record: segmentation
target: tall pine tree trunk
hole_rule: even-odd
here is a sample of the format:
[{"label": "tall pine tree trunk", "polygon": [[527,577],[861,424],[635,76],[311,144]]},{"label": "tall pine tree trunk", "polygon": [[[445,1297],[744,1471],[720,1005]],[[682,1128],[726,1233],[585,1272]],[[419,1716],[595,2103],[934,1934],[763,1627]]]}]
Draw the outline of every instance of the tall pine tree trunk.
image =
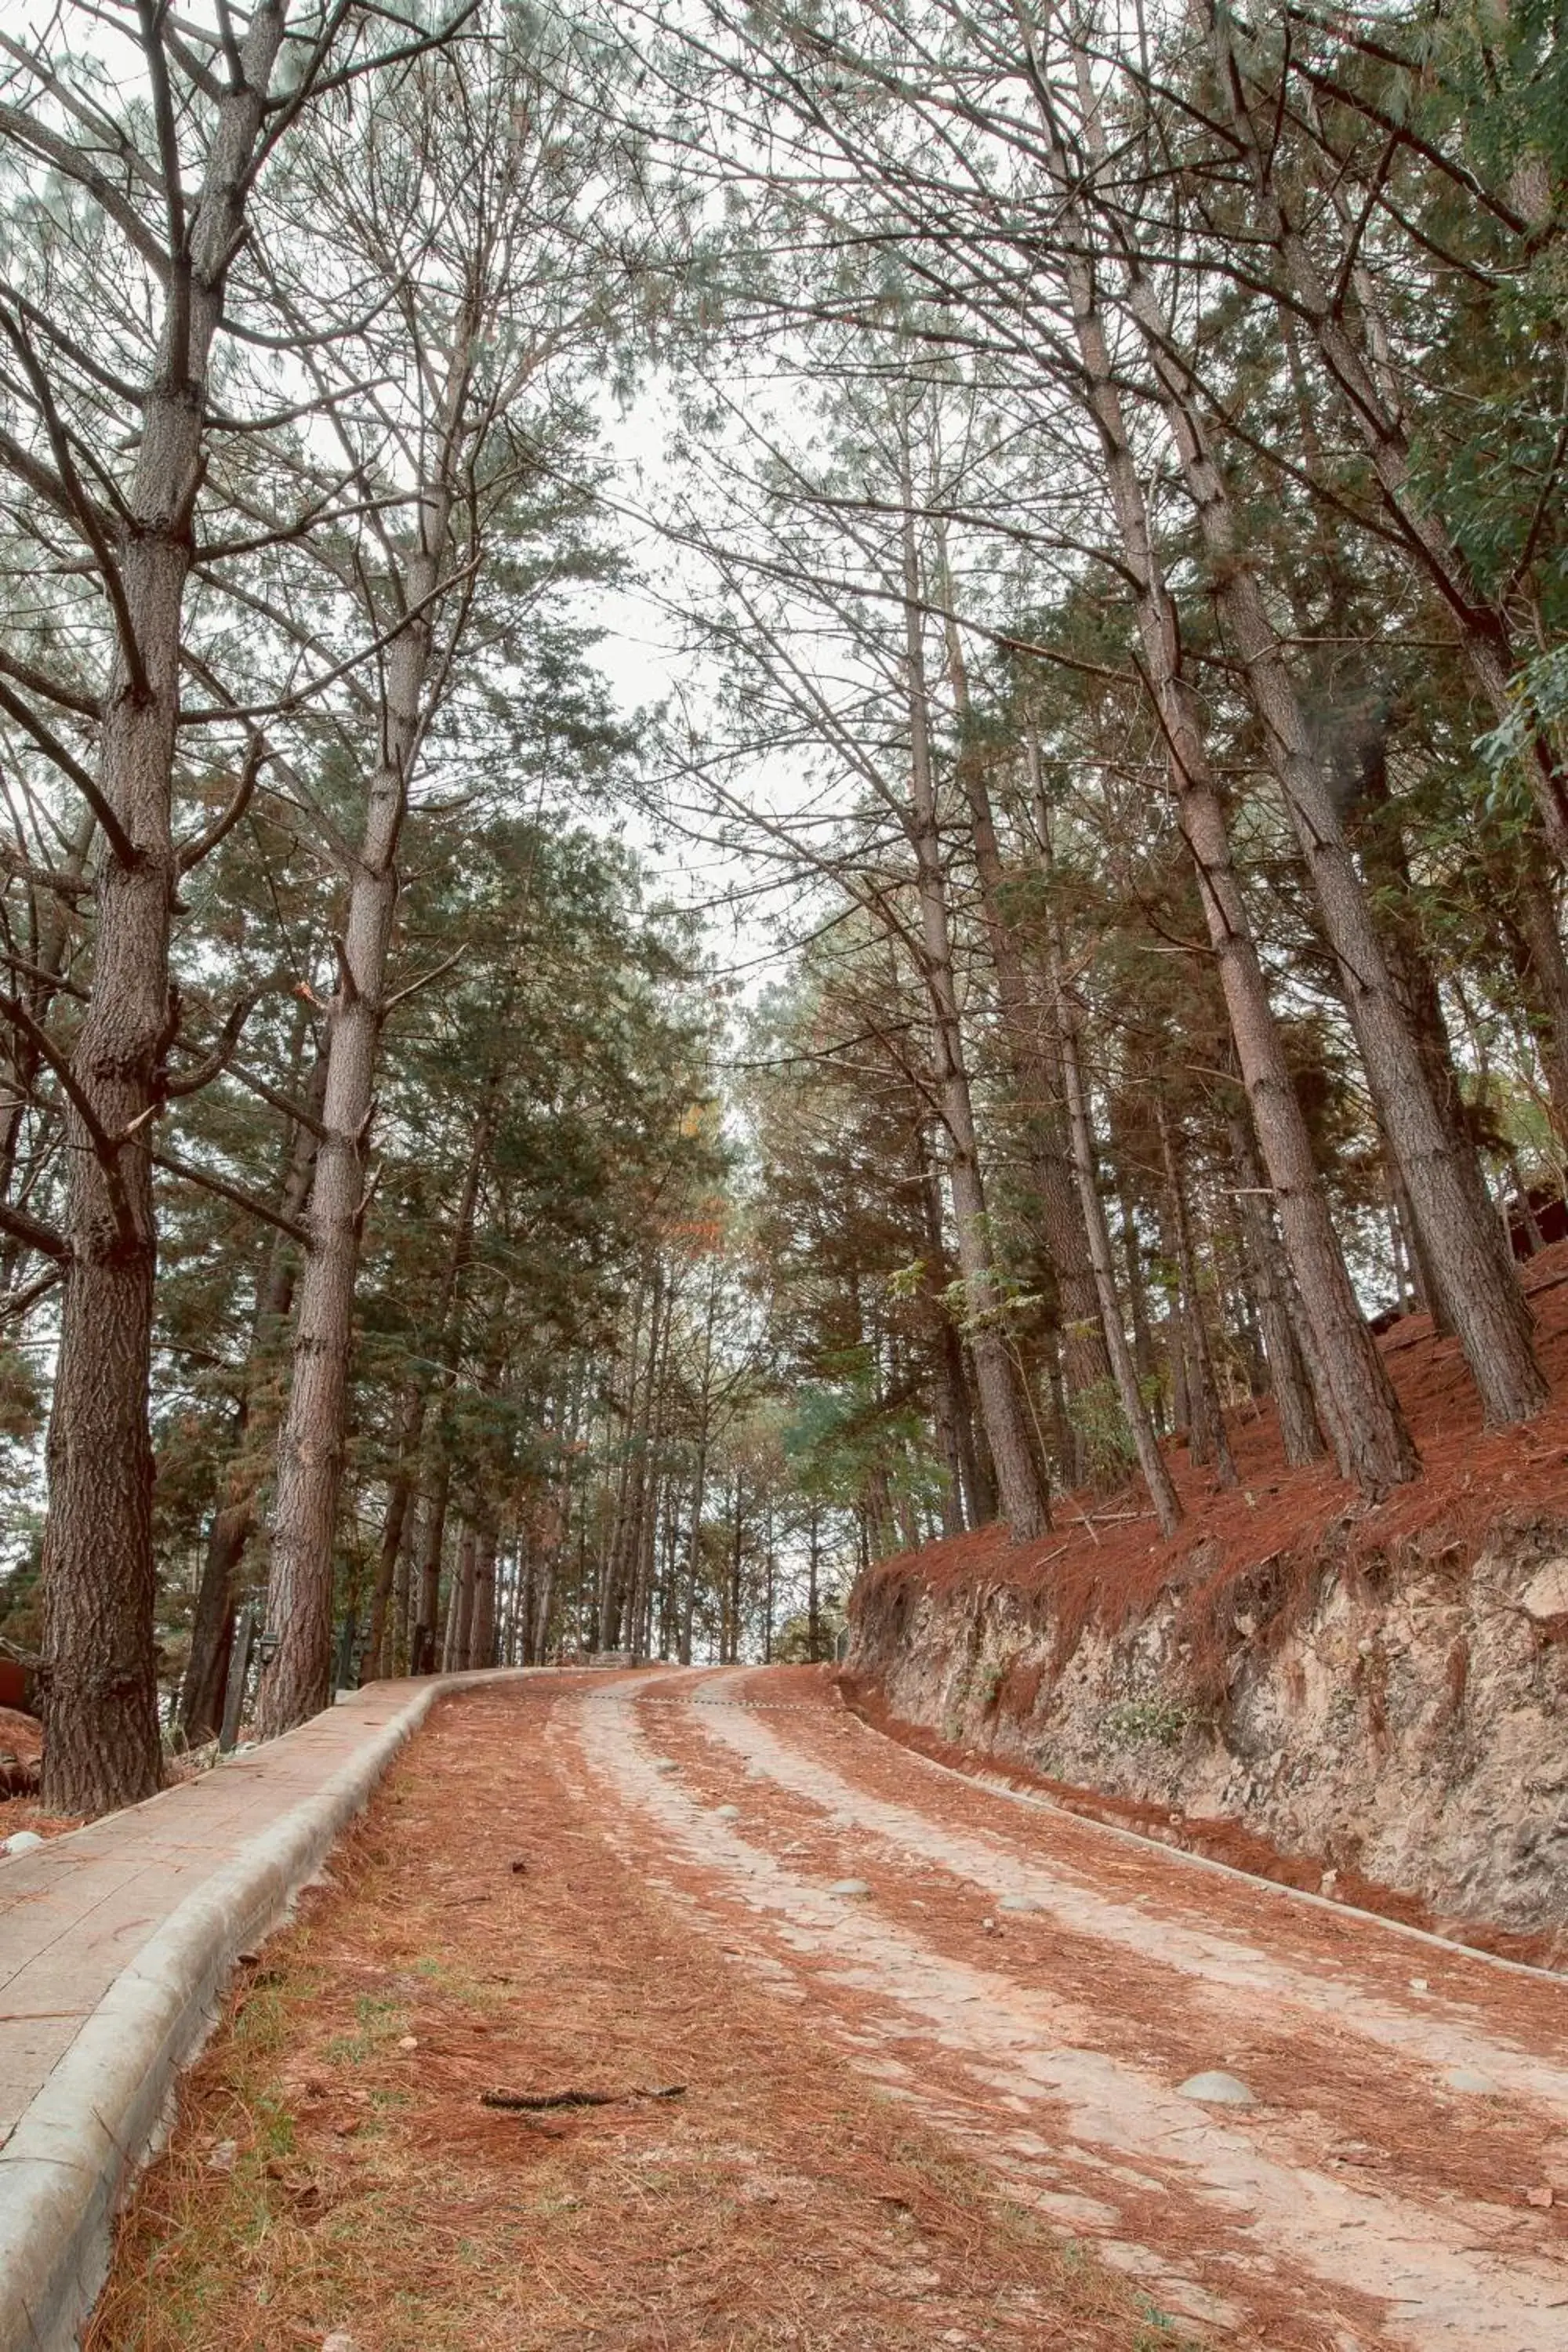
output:
[{"label": "tall pine tree trunk", "polygon": [[1156,1089],[1155,1108],[1169,1197],[1182,1298],[1182,1319],[1187,1363],[1189,1413],[1189,1448],[1194,1463],[1214,1464],[1219,1486],[1232,1488],[1237,1483],[1215,1372],[1193,1244],[1182,1151],[1162,1093]]},{"label": "tall pine tree trunk", "polygon": [[[1240,661],[1248,697],[1264,730],[1266,754],[1290,816],[1332,950],[1379,1117],[1409,1196],[1447,1317],[1458,1337],[1490,1422],[1531,1418],[1547,1400],[1547,1387],[1532,1352],[1531,1320],[1468,1140],[1446,1121],[1406,1008],[1401,1003],[1333,797],[1327,786],[1228,489],[1202,428],[1195,396],[1155,289],[1133,257],[1127,261],[1127,304],[1145,340],[1176,452],[1197,516],[1219,608]],[[1086,63],[1079,58],[1080,86],[1089,108],[1091,153],[1100,147]]]},{"label": "tall pine tree trunk", "polygon": [[375,1579],[373,1585],[369,1643],[371,1654],[379,1656],[394,1577],[404,1538],[408,1511],[419,1473],[421,1448],[431,1394],[445,1396],[456,1378],[462,1333],[459,1296],[463,1276],[471,1258],[479,1188],[494,1133],[500,1087],[499,1074],[492,1069],[484,1084],[424,1353],[433,1370],[422,1366],[405,1383],[400,1402],[395,1454]]},{"label": "tall pine tree trunk", "polygon": [[395,861],[418,740],[431,639],[431,604],[447,538],[447,497],[440,491],[421,501],[421,543],[407,565],[408,621],[387,652],[380,757],[370,781],[360,854],[353,869],[340,959],[340,977],[329,1016],[324,1127],[309,1218],[310,1245],[301,1277],[289,1395],[279,1442],[268,1604],[268,1627],[279,1645],[260,1678],[258,1717],[263,1737],[273,1737],[327,1706],[331,1677],[334,1546],[346,1428],[354,1299],[387,967],[397,890]]},{"label": "tall pine tree trunk", "polygon": [[734,1510],[732,1534],[725,1591],[721,1639],[721,1663],[739,1664],[741,1632],[744,1535],[743,1477],[738,1467],[734,1477]]},{"label": "tall pine tree trunk", "polygon": [[[1072,1402],[1109,1385],[1112,1375],[1107,1339],[1101,1328],[1097,1282],[1071,1149],[1063,1134],[1055,1075],[1049,1066],[1040,1007],[1034,1002],[1022,949],[1007,910],[1006,884],[983,752],[973,744],[961,744],[956,772],[971,814],[973,847],[988,951],[994,970],[1007,1052],[1025,1122],[1033,1185],[1053,1283],[1070,1425]],[[968,679],[948,583],[948,664],[962,730],[972,719]]]},{"label": "tall pine tree trunk", "polygon": [[[283,1233],[273,1234],[254,1320],[238,1405],[234,1463],[229,1473],[227,1498],[215,1510],[209,1530],[193,1618],[190,1654],[181,1693],[180,1723],[187,1745],[216,1738],[222,1719],[232,1636],[236,1582],[256,1519],[257,1479],[245,1454],[257,1378],[290,1311],[297,1272],[295,1248]],[[309,1118],[296,1120],[279,1195],[279,1212],[292,1223],[298,1223],[308,1201],[317,1150],[317,1127],[323,1097],[324,1063],[318,1057],[302,1106]]]},{"label": "tall pine tree trunk", "polygon": [[[286,19],[282,0],[258,0],[216,109],[203,184],[167,274],[156,367],[142,403],[140,436],[115,556],[124,621],[101,719],[98,783],[115,824],[100,872],[93,989],[71,1058],[74,1097],[66,1106],[66,1248],[59,1345],[47,1445],[49,1495],[42,1570],[43,1804],[54,1814],[95,1814],[153,1794],[163,1772],[157,1707],[152,1501],[153,1465],[148,1412],[156,1236],[149,1122],[178,1013],[169,982],[170,923],[177,879],[172,803],[184,592],[193,555],[193,513],[203,475],[208,371],[229,267],[241,241],[249,176]],[[152,39],[163,41],[163,21],[148,11]]]},{"label": "tall pine tree trunk", "polygon": [[1062,997],[1058,950],[1052,938],[1052,976],[1077,1176],[1097,1289],[1099,1311],[1119,1399],[1161,1532],[1168,1539],[1173,1536],[1184,1515],[1142,1396],[1122,1319],[1099,1179],[1090,1114],[1078,1053],[1076,1024]]},{"label": "tall pine tree trunk", "polygon": [[382,1672],[393,1671],[393,1660],[385,1657],[387,1627],[397,1565],[404,1548],[424,1422],[426,1391],[423,1380],[416,1378],[405,1382],[399,1402],[396,1449],[374,1579],[367,1638],[367,1656],[382,1663]]},{"label": "tall pine tree trunk", "polygon": [[617,1503],[600,1599],[596,1645],[605,1652],[618,1647],[635,1572],[647,1488],[647,1454],[654,1400],[652,1369],[659,1339],[663,1272],[661,1258],[654,1254],[648,1287],[649,1318],[647,1367],[643,1365],[640,1350],[645,1288],[638,1283],[627,1367],[626,1448],[617,1488]]},{"label": "tall pine tree trunk", "polygon": [[410,1673],[419,1675],[436,1671],[442,1628],[439,1612],[451,1474],[450,1454],[443,1438],[438,1444],[431,1486],[427,1496],[422,1534],[416,1621],[410,1639]]},{"label": "tall pine tree trunk", "polygon": [[1251,1287],[1259,1322],[1267,1370],[1277,1408],[1286,1461],[1293,1466],[1302,1466],[1321,1457],[1323,1447],[1307,1364],[1299,1341],[1288,1291],[1289,1276],[1273,1228],[1267,1196],[1246,1120],[1237,1113],[1226,1124],[1237,1189],[1237,1202]]},{"label": "tall pine tree trunk", "polygon": [[[943,1228],[943,1203],[940,1172],[929,1154],[923,1105],[918,1105],[913,1131],[914,1173],[920,1188],[929,1289],[932,1297],[938,1432],[953,1492],[951,1505],[944,1500],[944,1528],[953,1535],[984,1524],[994,1515],[995,1500],[982,1474],[976,1442],[969,1374],[962,1339],[948,1307],[951,1275]],[[950,1507],[956,1525],[946,1526]]]},{"label": "tall pine tree trunk", "polygon": [[1544,875],[1531,869],[1531,845],[1527,840],[1521,851],[1512,887],[1499,916],[1504,942],[1513,970],[1521,1004],[1531,1029],[1547,1088],[1549,1114],[1560,1153],[1568,1153],[1568,960],[1564,957],[1555,904]]},{"label": "tall pine tree trunk", "polygon": [[678,1663],[690,1666],[696,1596],[701,1564],[701,1536],[711,1433],[713,1349],[719,1297],[719,1267],[717,1258],[710,1264],[708,1294],[704,1315],[701,1366],[697,1386],[697,1450],[692,1488],[692,1517],[686,1565],[678,1608],[677,1631]]},{"label": "tall pine tree trunk", "polygon": [[459,1543],[456,1581],[456,1609],[449,1670],[463,1670],[469,1662],[477,1574],[478,1534],[472,1523],[465,1523]]},{"label": "tall pine tree trunk", "polygon": [[[386,653],[379,757],[370,780],[359,856],[355,862],[327,1033],[323,1130],[308,1223],[311,1241],[300,1280],[290,1388],[279,1439],[268,1602],[268,1625],[278,1645],[259,1681],[258,1723],[264,1737],[273,1737],[326,1706],[330,1690],[336,1523],[345,1442],[354,1302],[387,970],[397,891],[396,857],[421,732],[436,596],[448,539],[450,488],[438,480],[420,497],[418,542],[405,567],[406,623]],[[462,357],[454,353],[447,396],[449,415],[459,405]]]},{"label": "tall pine tree trunk", "polygon": [[479,1532],[475,1560],[471,1619],[464,1664],[469,1668],[488,1669],[496,1664],[496,1612],[495,1608],[498,1542],[494,1528],[487,1524]]},{"label": "tall pine tree trunk", "polygon": [[1097,429],[1135,614],[1148,689],[1161,725],[1177,819],[1191,855],[1254,1127],[1276,1197],[1284,1241],[1324,1380],[1337,1465],[1373,1497],[1416,1474],[1419,1461],[1346,1270],[1268,992],[1243,893],[1234,867],[1224,807],[1211,769],[1196,697],[1185,674],[1177,613],[1158,563],[1148,511],[1092,277],[1087,263],[1088,236],[1068,162],[1048,113],[1045,119],[1049,167],[1064,196],[1063,219],[1068,240],[1062,265],[1089,406]]},{"label": "tall pine tree trunk", "polygon": [[938,826],[921,617],[921,580],[906,449],[903,527],[906,681],[910,737],[911,808],[908,829],[916,859],[922,948],[922,974],[932,1007],[937,1087],[949,1145],[948,1169],[980,1404],[1000,1492],[1002,1509],[1015,1541],[1034,1539],[1049,1527],[1048,1508],[1037,1465],[1027,1411],[1003,1328],[1004,1300],[993,1255],[953,969],[946,881]]}]

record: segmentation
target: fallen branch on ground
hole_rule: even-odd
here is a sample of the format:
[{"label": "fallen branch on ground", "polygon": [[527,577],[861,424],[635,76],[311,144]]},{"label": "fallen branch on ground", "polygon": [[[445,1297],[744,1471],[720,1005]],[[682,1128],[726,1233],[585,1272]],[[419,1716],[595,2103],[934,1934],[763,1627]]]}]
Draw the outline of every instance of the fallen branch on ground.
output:
[{"label": "fallen branch on ground", "polygon": [[552,2093],[530,2094],[493,2090],[480,2095],[480,2105],[488,2108],[528,2112],[604,2106],[626,2101],[643,2099],[666,2099],[683,2095],[688,2086],[682,2084],[616,2093],[572,2089]]}]

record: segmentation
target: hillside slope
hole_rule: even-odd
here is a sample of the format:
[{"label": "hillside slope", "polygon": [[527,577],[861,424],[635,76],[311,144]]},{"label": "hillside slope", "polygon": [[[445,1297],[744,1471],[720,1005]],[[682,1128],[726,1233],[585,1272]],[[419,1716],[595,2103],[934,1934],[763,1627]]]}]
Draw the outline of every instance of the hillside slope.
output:
[{"label": "hillside slope", "polygon": [[1435,1339],[1427,1318],[1405,1318],[1380,1340],[1423,1454],[1426,1475],[1374,1507],[1325,1468],[1287,1468],[1270,1406],[1231,1422],[1239,1486],[1223,1494],[1175,1448],[1169,1458],[1188,1515],[1173,1541],[1161,1541],[1140,1491],[1058,1499],[1054,1531],[1037,1544],[1013,1547],[998,1527],[879,1562],[854,1592],[846,1692],[867,1709],[931,1741],[1008,1765],[1179,1841],[1295,1881],[1541,1956],[1568,1943],[1568,1244],[1557,1244],[1523,1269],[1554,1400],[1528,1427],[1487,1431],[1454,1339]]}]

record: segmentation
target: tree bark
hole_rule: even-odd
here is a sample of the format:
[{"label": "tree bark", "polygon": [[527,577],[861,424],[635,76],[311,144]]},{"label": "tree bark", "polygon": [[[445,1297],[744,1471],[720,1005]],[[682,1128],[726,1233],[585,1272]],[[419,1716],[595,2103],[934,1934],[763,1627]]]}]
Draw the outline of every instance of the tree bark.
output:
[{"label": "tree bark", "polygon": [[[190,1654],[181,1695],[180,1725],[187,1746],[215,1738],[221,1724],[232,1634],[236,1581],[256,1520],[257,1484],[244,1455],[258,1375],[270,1344],[279,1339],[292,1304],[297,1271],[295,1247],[283,1234],[273,1234],[254,1320],[238,1404],[235,1458],[230,1469],[228,1499],[213,1513],[193,1618]],[[314,1123],[295,1121],[279,1199],[280,1213],[299,1223],[308,1201],[318,1148]],[[318,1056],[302,1106],[315,1121],[323,1100],[325,1065]]]},{"label": "tree bark", "polygon": [[462,1339],[459,1296],[463,1276],[471,1259],[479,1190],[494,1134],[500,1076],[492,1071],[486,1081],[453,1219],[451,1237],[423,1351],[434,1370],[421,1370],[406,1381],[401,1399],[395,1461],[372,1599],[368,1654],[378,1657],[383,1645],[387,1608],[419,1472],[422,1444],[432,1391],[444,1396],[455,1381]]},{"label": "tree bark", "polygon": [[1268,1200],[1246,1120],[1237,1113],[1226,1123],[1237,1187],[1237,1205],[1271,1391],[1276,1402],[1286,1463],[1300,1467],[1320,1458],[1324,1448],[1306,1364],[1298,1339],[1289,1297],[1289,1276],[1273,1230]]},{"label": "tree bark", "polygon": [[[1127,304],[1145,340],[1175,451],[1198,518],[1216,602],[1242,666],[1248,698],[1264,730],[1267,756],[1290,817],[1321,910],[1379,1115],[1409,1195],[1447,1316],[1458,1337],[1490,1423],[1530,1419],[1547,1402],[1548,1389],[1533,1354],[1531,1319],[1468,1142],[1446,1123],[1409,1018],[1401,1003],[1335,803],[1327,785],[1224,478],[1201,427],[1194,394],[1155,289],[1131,251],[1126,257]],[[1093,155],[1103,151],[1082,56],[1078,60]]]},{"label": "tree bark", "polygon": [[410,1643],[410,1672],[416,1675],[435,1672],[440,1633],[440,1596],[450,1484],[450,1456],[444,1444],[439,1449],[431,1489],[427,1498],[421,1552],[416,1618]]},{"label": "tree bark", "polygon": [[433,1670],[445,1674],[453,1671],[462,1580],[461,1565],[461,1536],[458,1537],[458,1558],[446,1589],[441,1628],[441,1637],[433,1664]]},{"label": "tree bark", "polygon": [[820,1572],[820,1516],[818,1507],[814,1501],[810,1511],[808,1538],[807,1641],[809,1664],[817,1664],[821,1657],[821,1638],[819,1587]]},{"label": "tree bark", "polygon": [[946,1304],[951,1276],[942,1226],[943,1212],[940,1173],[930,1158],[922,1110],[913,1122],[913,1171],[920,1191],[935,1357],[933,1370],[933,1421],[946,1475],[942,1502],[943,1532],[950,1537],[983,1524],[988,1516],[975,1451],[973,1423],[962,1340]]},{"label": "tree bark", "polygon": [[412,1638],[411,1613],[414,1603],[411,1587],[413,1582],[412,1530],[406,1528],[396,1555],[392,1609],[387,1641],[386,1672],[393,1675],[401,1669],[405,1674],[412,1671]]},{"label": "tree bark", "polygon": [[527,1663],[543,1664],[548,1662],[550,1624],[556,1572],[555,1563],[552,1558],[543,1561],[539,1577],[537,1592],[533,1596],[530,1618],[531,1654]]},{"label": "tree bark", "polygon": [[1091,1121],[1079,1059],[1075,1020],[1062,998],[1059,971],[1059,952],[1052,940],[1052,975],[1077,1177],[1098,1295],[1099,1311],[1116,1389],[1161,1532],[1167,1540],[1173,1536],[1184,1514],[1147,1410],[1125,1334],[1099,1180]]},{"label": "tree bark", "polygon": [[[386,1630],[397,1565],[404,1544],[426,1410],[426,1389],[422,1380],[412,1379],[405,1382],[400,1401],[395,1455],[372,1594],[371,1611],[367,1636],[367,1657],[381,1662],[386,1643]],[[384,1661],[381,1670],[393,1672],[392,1661]]]},{"label": "tree bark", "polygon": [[[1331,1403],[1331,1437],[1338,1466],[1373,1498],[1417,1474],[1418,1458],[1346,1270],[1271,1007],[1245,901],[1233,864],[1224,809],[1210,767],[1196,698],[1184,673],[1178,614],[1156,558],[1148,513],[1090,270],[1081,207],[1069,194],[1063,210],[1070,242],[1062,264],[1090,413],[1100,436],[1109,489],[1133,599],[1148,690],[1161,723],[1177,818],[1190,852],[1255,1129],[1275,1192],[1284,1241]],[[1048,113],[1045,119],[1052,176],[1070,192],[1074,179]]]},{"label": "tree bark", "polygon": [[952,1192],[961,1275],[964,1284],[980,1403],[1009,1530],[1015,1541],[1033,1540],[1049,1528],[1049,1512],[1037,1471],[1028,1415],[1003,1328],[1004,1301],[993,1255],[953,971],[946,884],[939,835],[921,629],[921,591],[906,446],[904,455],[903,516],[906,687],[910,736],[911,807],[907,828],[916,859],[922,945],[922,973],[932,1007],[938,1093],[949,1140],[948,1178]]},{"label": "tree bark", "polygon": [[[1062,1133],[1058,1093],[1016,931],[1007,914],[1005,877],[983,755],[973,746],[961,745],[956,772],[969,808],[987,948],[994,969],[1008,1055],[1025,1119],[1030,1165],[1045,1246],[1056,1289],[1056,1318],[1060,1335],[1062,1369],[1077,1454],[1083,1454],[1072,1419],[1073,1401],[1110,1386],[1112,1368],[1101,1323],[1096,1271],[1071,1148]],[[948,664],[961,730],[972,716],[967,676],[950,585],[946,595]]]},{"label": "tree bark", "polygon": [[1560,1153],[1568,1153],[1568,960],[1564,956],[1555,905],[1544,876],[1531,868],[1531,844],[1527,841],[1521,850],[1512,888],[1500,910],[1500,922],[1524,1013],[1531,1033],[1547,1090],[1549,1115]]},{"label": "tree bark", "polygon": [[[652,1411],[646,1428],[643,1490],[632,1583],[631,1628],[634,1660],[641,1664],[646,1659],[660,1520],[668,1505],[669,1484],[661,1467],[668,1393],[668,1360],[674,1307],[674,1286],[665,1278],[666,1302],[661,1330],[658,1317],[658,1298],[656,1287],[654,1327],[646,1377],[652,1391]],[[661,1262],[656,1262],[656,1275],[661,1271]]]},{"label": "tree bark", "polygon": [[100,877],[94,983],[70,1064],[78,1098],[67,1107],[67,1192],[60,1339],[47,1446],[49,1496],[42,1568],[42,1803],[54,1814],[96,1814],[153,1794],[163,1777],[154,1646],[153,1461],[148,1418],[156,1234],[149,1122],[178,1014],[169,984],[170,923],[177,877],[172,805],[184,595],[193,553],[193,513],[202,478],[208,371],[231,260],[239,247],[251,164],[284,28],[284,0],[257,0],[237,53],[237,70],[217,98],[203,184],[168,270],[156,367],[146,390],[116,558],[132,646],[122,633],[101,715],[99,782],[130,852],[108,843]]},{"label": "tree bark", "polygon": [[[431,609],[448,539],[451,488],[439,478],[426,485],[419,501],[418,541],[405,566],[405,600],[409,618],[386,652],[379,756],[371,778],[327,1031],[324,1127],[309,1218],[310,1246],[301,1277],[289,1395],[279,1439],[268,1608],[278,1647],[259,1680],[258,1724],[264,1738],[274,1737],[327,1705],[331,1673],[334,1543],[345,1438],[354,1300],[387,968],[397,891],[396,856],[421,727],[433,627]],[[441,441],[447,466],[465,355],[454,352]]]},{"label": "tree bark", "polygon": [[1169,1195],[1181,1290],[1183,1331],[1186,1349],[1189,1394],[1189,1450],[1194,1463],[1214,1464],[1219,1486],[1229,1489],[1237,1484],[1215,1373],[1193,1245],[1182,1156],[1162,1093],[1155,1091],[1155,1109]]},{"label": "tree bark", "polygon": [[739,1664],[744,1536],[743,1482],[741,1471],[737,1469],[734,1481],[734,1511],[732,1538],[721,1647],[721,1662]]},{"label": "tree bark", "polygon": [[461,1670],[470,1663],[470,1656],[478,1563],[478,1534],[473,1525],[465,1523],[459,1545],[457,1575],[457,1610],[454,1631],[452,1664],[453,1670]]},{"label": "tree bark", "polygon": [[604,1651],[617,1647],[635,1590],[648,1492],[649,1451],[656,1388],[654,1370],[661,1340],[664,1297],[664,1270],[661,1257],[656,1252],[652,1260],[646,1365],[639,1355],[640,1306],[628,1363],[628,1459],[606,1572],[598,1632],[598,1646]]},{"label": "tree bark", "polygon": [[688,1667],[691,1662],[694,1613],[701,1561],[701,1537],[710,1436],[712,1359],[719,1284],[717,1261],[710,1269],[708,1300],[704,1320],[702,1367],[699,1385],[699,1415],[697,1457],[693,1483],[692,1520],[678,1636],[678,1663]]},{"label": "tree bark", "polygon": [[496,1664],[495,1600],[498,1543],[494,1528],[486,1526],[479,1530],[475,1559],[472,1608],[465,1661],[468,1669],[488,1669]]}]

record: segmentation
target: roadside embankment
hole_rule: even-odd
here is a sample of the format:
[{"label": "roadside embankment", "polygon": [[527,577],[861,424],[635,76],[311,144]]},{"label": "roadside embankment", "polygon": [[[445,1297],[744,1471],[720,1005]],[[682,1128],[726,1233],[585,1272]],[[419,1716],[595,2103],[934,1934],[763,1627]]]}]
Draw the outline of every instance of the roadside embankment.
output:
[{"label": "roadside embankment", "polygon": [[1013,1548],[994,1528],[879,1563],[853,1594],[846,1694],[867,1713],[927,1745],[1030,1775],[1077,1805],[1233,1863],[1529,1958],[1554,1961],[1568,1942],[1568,1248],[1559,1244],[1526,1273],[1555,1397],[1548,1413],[1522,1429],[1482,1430],[1452,1340],[1435,1339],[1425,1318],[1397,1324],[1382,1343],[1427,1465],[1421,1481],[1371,1507],[1324,1468],[1287,1469],[1268,1409],[1232,1427],[1241,1483],[1226,1494],[1173,1454],[1188,1516],[1173,1542],[1161,1542],[1137,1496],[1069,1498],[1042,1543]]}]

